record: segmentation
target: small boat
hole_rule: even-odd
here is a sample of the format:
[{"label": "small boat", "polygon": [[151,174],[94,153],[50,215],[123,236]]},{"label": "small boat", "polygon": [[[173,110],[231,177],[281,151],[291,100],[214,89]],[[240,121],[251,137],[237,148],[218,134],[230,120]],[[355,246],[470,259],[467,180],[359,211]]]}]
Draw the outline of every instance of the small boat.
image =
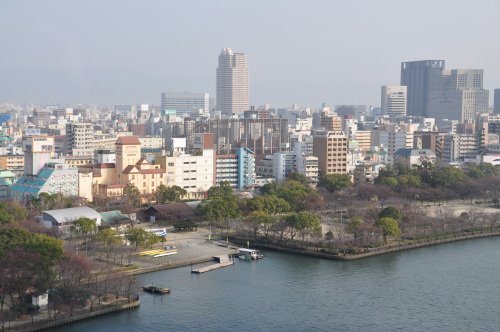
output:
[{"label": "small boat", "polygon": [[258,250],[252,249],[243,248],[239,248],[238,251],[238,255],[239,259],[246,260],[253,260],[262,259],[264,256]]},{"label": "small boat", "polygon": [[142,287],[144,291],[149,293],[156,294],[165,295],[163,294],[168,294],[170,293],[170,289],[168,288],[160,287],[150,284],[146,285],[145,285]]}]

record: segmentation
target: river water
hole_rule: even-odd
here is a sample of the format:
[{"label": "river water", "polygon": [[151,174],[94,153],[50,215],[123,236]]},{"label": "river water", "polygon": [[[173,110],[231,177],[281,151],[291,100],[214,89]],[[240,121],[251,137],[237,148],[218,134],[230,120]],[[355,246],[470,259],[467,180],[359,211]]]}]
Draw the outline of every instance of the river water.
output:
[{"label": "river water", "polygon": [[447,244],[380,256],[352,262],[342,262],[266,251],[264,260],[255,262],[237,261],[234,266],[198,275],[192,275],[189,267],[162,271],[139,276],[140,283],[152,282],[171,288],[172,294],[161,297],[140,292],[141,304],[139,309],[111,315],[61,328],[57,331],[261,331],[500,331],[500,238],[488,238]]}]

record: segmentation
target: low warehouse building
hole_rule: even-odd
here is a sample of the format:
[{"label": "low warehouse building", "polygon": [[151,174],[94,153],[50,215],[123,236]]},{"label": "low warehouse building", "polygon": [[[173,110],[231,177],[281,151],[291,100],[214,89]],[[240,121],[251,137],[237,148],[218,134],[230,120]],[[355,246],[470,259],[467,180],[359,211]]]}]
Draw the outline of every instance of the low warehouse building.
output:
[{"label": "low warehouse building", "polygon": [[60,209],[53,210],[43,211],[41,221],[45,227],[54,229],[62,233],[67,233],[74,221],[78,220],[80,218],[88,218],[96,221],[96,225],[100,227],[102,217],[98,212],[91,208],[87,207],[76,207],[72,208]]}]

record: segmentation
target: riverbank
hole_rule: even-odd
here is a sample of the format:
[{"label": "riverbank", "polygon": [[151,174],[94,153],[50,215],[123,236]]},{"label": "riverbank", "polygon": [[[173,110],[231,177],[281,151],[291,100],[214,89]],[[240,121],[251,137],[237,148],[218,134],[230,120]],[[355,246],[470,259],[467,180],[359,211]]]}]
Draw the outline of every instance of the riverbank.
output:
[{"label": "riverbank", "polygon": [[49,319],[47,315],[44,313],[45,318],[41,317],[37,317],[34,321],[22,322],[16,321],[14,326],[6,327],[6,331],[33,332],[38,331],[42,331],[61,326],[75,323],[76,322],[114,313],[137,308],[140,306],[140,300],[138,296],[134,300],[130,301],[127,299],[118,300],[118,303],[106,304],[97,306],[91,311],[86,311],[71,315],[67,314],[59,314],[56,318]]},{"label": "riverbank", "polygon": [[[233,253],[237,251],[224,247],[206,241],[209,232],[204,230],[200,232],[180,233],[172,234],[166,244],[175,245],[178,249],[179,253],[175,255],[155,258],[135,255],[132,257],[130,266],[114,264],[110,261],[98,260],[102,263],[108,263],[113,273],[114,272],[125,275],[138,275],[185,266],[207,263],[214,260],[214,256]],[[57,315],[56,319],[49,317],[45,310],[33,316],[33,323],[30,316],[26,316],[22,319],[5,323],[5,329],[9,331],[39,331],[62,325],[70,324],[81,320],[85,320],[112,313],[134,308],[139,306],[139,300],[131,302],[118,300],[119,304],[113,301],[113,303],[101,305],[94,304],[94,308],[91,312],[89,307],[73,312],[73,314],[66,312]],[[97,277],[96,282],[105,280],[107,275],[103,274]],[[87,282],[85,279],[81,282]]]},{"label": "riverbank", "polygon": [[[354,254],[333,252],[326,248],[313,248],[309,247],[305,248],[282,246],[276,244],[264,243],[253,240],[252,245],[255,248],[296,254],[308,256],[335,260],[350,261],[397,252],[404,251],[454,242],[489,237],[500,236],[500,231],[493,232],[462,235],[448,235],[447,237],[435,239],[415,240],[415,242],[403,244],[393,245],[376,248],[370,248],[361,253]],[[247,240],[233,239],[234,242],[246,246]]]},{"label": "riverbank", "polygon": [[[269,251],[263,260],[251,262],[237,260],[235,267],[226,268],[204,275],[191,275],[189,267],[170,269],[138,276],[139,284],[158,283],[171,288],[172,293],[164,297],[142,294],[140,308],[57,328],[53,332],[187,331],[249,332],[262,331],[284,332],[309,330],[357,332],[361,331],[416,332],[424,330],[428,332],[455,331],[497,331],[500,324],[500,316],[496,313],[500,297],[500,290],[497,286],[500,264],[495,264],[500,246],[500,237],[479,240],[465,241],[399,254],[389,254],[351,262],[333,261]],[[247,310],[234,310],[243,306]]]},{"label": "riverbank", "polygon": [[[179,254],[162,258],[149,260],[144,258],[140,261],[141,257],[137,257],[135,263],[140,263],[133,268],[125,270],[119,269],[116,271],[129,275],[138,275],[185,266],[202,264],[214,261],[214,256],[222,254],[235,254],[237,250],[217,245],[213,243],[204,240],[197,242],[192,241],[187,245],[179,242]],[[94,305],[94,309],[91,312],[88,308],[72,315],[68,313],[59,314],[56,319],[49,319],[47,312],[42,312],[34,316],[33,323],[30,318],[23,321],[14,321],[10,323],[10,327],[5,329],[8,331],[20,331],[24,332],[41,331],[59,326],[71,324],[83,320],[91,319],[96,317],[139,307],[140,303],[138,299],[129,303],[127,299],[118,300],[118,303],[99,305]],[[103,275],[100,279],[104,279]]]},{"label": "riverbank", "polygon": [[[500,231],[494,232],[449,236],[445,238],[429,240],[422,240],[409,244],[394,245],[372,249],[370,251],[357,254],[337,254],[321,251],[321,248],[311,248],[307,249],[301,248],[293,248],[256,242],[251,242],[251,246],[256,248],[290,253],[298,255],[345,261],[350,261],[402,251],[437,245],[447,243],[488,237],[499,236]],[[32,325],[31,321],[17,322],[16,326],[12,326],[6,330],[15,331],[40,331],[55,327],[74,323],[82,320],[86,320],[100,316],[112,313],[139,307],[139,299],[130,303],[108,304],[102,307],[95,307],[92,312],[76,313],[70,317],[68,313],[63,314],[56,320],[49,320],[43,317],[36,319]],[[126,272],[133,276],[163,270],[171,269],[179,267],[205,263],[213,260],[213,256],[200,256],[187,259],[173,261],[165,264],[134,269]],[[245,247],[246,240],[233,241]],[[199,248],[200,252],[203,246],[213,247],[214,243],[207,243]],[[222,250],[230,250],[227,248],[221,247]],[[123,299],[120,301],[127,301]]]}]

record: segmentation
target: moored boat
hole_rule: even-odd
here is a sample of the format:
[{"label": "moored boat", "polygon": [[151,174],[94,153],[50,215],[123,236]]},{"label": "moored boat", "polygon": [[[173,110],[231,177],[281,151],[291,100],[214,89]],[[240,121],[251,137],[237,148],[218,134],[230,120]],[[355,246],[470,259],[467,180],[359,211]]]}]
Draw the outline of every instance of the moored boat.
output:
[{"label": "moored boat", "polygon": [[168,288],[160,287],[150,284],[146,285],[145,285],[142,287],[145,292],[148,292],[154,294],[159,294],[161,295],[170,293],[170,289]]},{"label": "moored boat", "polygon": [[243,248],[239,248],[238,251],[238,255],[239,259],[246,260],[253,260],[262,259],[264,256],[258,250],[252,249]]}]

